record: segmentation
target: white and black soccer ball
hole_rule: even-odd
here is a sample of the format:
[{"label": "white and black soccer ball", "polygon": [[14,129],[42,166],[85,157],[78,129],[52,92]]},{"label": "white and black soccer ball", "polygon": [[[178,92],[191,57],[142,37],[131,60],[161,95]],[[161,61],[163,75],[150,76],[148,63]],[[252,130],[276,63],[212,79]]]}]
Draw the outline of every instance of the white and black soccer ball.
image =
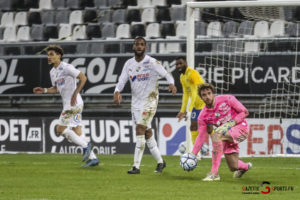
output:
[{"label": "white and black soccer ball", "polygon": [[187,153],[183,154],[180,158],[180,164],[182,168],[186,171],[190,171],[196,168],[198,160],[197,160],[196,156],[190,153]]},{"label": "white and black soccer ball", "polygon": [[209,151],[209,145],[208,147],[207,143],[203,143],[201,150],[200,149],[201,155],[205,156]]},{"label": "white and black soccer ball", "polygon": [[178,151],[182,154],[184,154],[186,151],[186,142],[184,141],[185,142],[181,142],[178,146]]}]

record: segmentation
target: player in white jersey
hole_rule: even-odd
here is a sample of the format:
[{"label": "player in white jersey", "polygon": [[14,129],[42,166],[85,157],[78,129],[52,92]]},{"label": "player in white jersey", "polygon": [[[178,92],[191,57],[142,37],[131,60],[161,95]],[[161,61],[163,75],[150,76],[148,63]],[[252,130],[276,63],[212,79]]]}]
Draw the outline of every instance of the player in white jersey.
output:
[{"label": "player in white jersey", "polygon": [[[86,142],[82,136],[81,121],[81,116],[83,108],[83,101],[81,97],[80,92],[84,86],[87,78],[83,73],[78,70],[72,65],[61,61],[63,55],[63,51],[61,47],[54,45],[49,45],[46,49],[48,56],[48,64],[53,65],[53,67],[50,72],[50,76],[52,84],[52,87],[46,88],[37,87],[33,89],[33,93],[40,94],[47,93],[54,94],[59,92],[62,98],[63,104],[63,111],[62,111],[59,119],[59,123],[56,127],[57,133],[64,136],[69,141],[83,148],[83,157],[82,162],[86,161],[83,167],[95,166],[99,164],[99,160],[98,159],[93,152],[92,149],[91,143]],[[77,85],[77,79],[80,79]]]},{"label": "player in white jersey", "polygon": [[131,85],[132,100],[131,107],[133,124],[135,125],[136,133],[136,145],[134,155],[134,163],[132,168],[128,172],[128,174],[140,174],[140,165],[146,143],[151,153],[157,162],[157,166],[154,172],[161,172],[166,166],[166,164],[162,158],[152,131],[151,126],[152,119],[156,112],[158,101],[158,79],[161,77],[165,77],[169,84],[169,89],[175,96],[177,90],[174,84],[174,79],[163,67],[157,60],[145,54],[146,46],[146,40],[142,37],[138,37],[134,40],[133,49],[135,53],[135,56],[127,61],[124,66],[114,93],[114,102],[120,105],[122,97],[120,93],[123,89],[127,81],[129,80]]}]

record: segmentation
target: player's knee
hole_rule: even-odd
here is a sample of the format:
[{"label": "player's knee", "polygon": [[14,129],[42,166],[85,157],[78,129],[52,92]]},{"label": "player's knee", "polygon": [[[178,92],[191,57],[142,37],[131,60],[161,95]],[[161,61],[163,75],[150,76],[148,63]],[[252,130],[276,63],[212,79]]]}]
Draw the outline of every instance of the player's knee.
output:
[{"label": "player's knee", "polygon": [[137,135],[136,147],[141,150],[144,150],[146,141],[145,142],[145,137],[141,135],[139,135],[138,137]]},{"label": "player's knee", "polygon": [[137,124],[136,129],[136,134],[139,135],[145,135],[146,131],[146,129],[147,127],[143,125]]},{"label": "player's knee", "polygon": [[145,138],[147,139],[151,138],[152,134],[153,136],[152,129],[147,129],[145,133]]},{"label": "player's knee", "polygon": [[82,131],[81,126],[76,126],[78,127],[73,127],[72,130],[79,136],[83,135],[82,134],[82,133],[81,129]]},{"label": "player's knee", "polygon": [[66,128],[67,127],[63,126],[57,125],[56,128],[56,134],[57,132],[60,136]]}]

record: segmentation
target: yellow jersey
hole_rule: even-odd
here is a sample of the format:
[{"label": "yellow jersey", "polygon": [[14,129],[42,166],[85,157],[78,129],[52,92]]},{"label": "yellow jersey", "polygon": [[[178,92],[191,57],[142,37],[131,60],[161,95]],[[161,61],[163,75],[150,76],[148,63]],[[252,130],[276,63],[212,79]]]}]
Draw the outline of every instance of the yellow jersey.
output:
[{"label": "yellow jersey", "polygon": [[191,112],[194,108],[199,110],[203,108],[205,104],[198,94],[198,86],[203,83],[205,82],[197,71],[189,67],[188,66],[185,72],[185,73],[180,75],[180,80],[182,87],[183,91],[182,104],[180,113],[181,112],[186,112],[186,109],[189,98],[191,98],[189,107],[188,108],[188,112]]}]

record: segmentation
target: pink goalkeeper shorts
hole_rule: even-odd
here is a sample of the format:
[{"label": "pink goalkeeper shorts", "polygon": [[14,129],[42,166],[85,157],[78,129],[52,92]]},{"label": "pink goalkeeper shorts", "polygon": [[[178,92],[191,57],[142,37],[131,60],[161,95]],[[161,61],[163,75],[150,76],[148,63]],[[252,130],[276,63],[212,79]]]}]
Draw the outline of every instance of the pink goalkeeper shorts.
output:
[{"label": "pink goalkeeper shorts", "polygon": [[246,121],[244,121],[239,124],[231,128],[228,132],[232,137],[233,138],[233,142],[224,142],[223,149],[224,154],[237,153],[239,153],[239,147],[238,143],[242,142],[243,141],[248,137],[249,131],[249,127]]}]

